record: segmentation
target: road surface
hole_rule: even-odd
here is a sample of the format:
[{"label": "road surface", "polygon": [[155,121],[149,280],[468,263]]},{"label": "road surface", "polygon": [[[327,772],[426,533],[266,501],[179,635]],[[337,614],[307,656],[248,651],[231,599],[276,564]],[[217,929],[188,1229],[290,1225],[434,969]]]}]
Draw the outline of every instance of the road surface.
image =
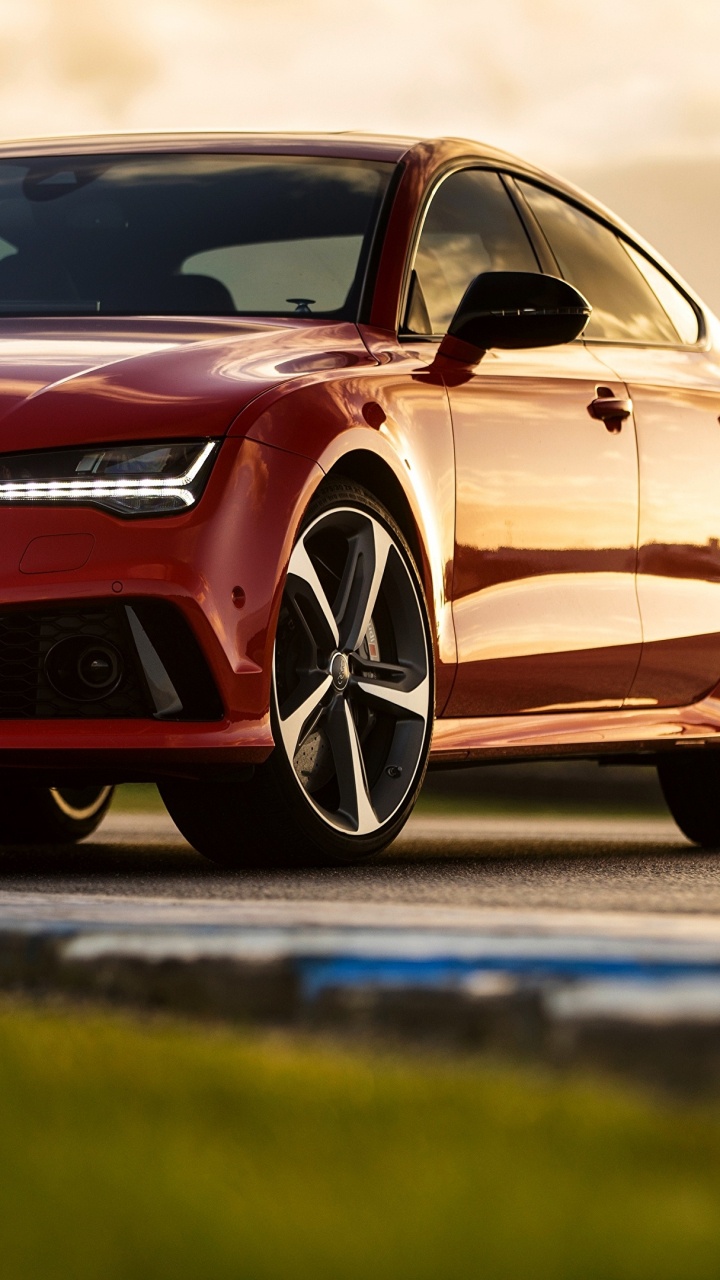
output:
[{"label": "road surface", "polygon": [[80,894],[191,900],[329,902],[435,906],[439,908],[503,908],[604,912],[720,913],[720,853],[704,854],[686,841],[668,816],[613,819],[586,817],[535,818],[414,816],[392,848],[372,863],[358,867],[303,871],[232,872],[218,868],[192,851],[165,814],[111,814],[98,832],[83,844],[69,849],[8,849],[0,851],[0,893],[56,895]]}]

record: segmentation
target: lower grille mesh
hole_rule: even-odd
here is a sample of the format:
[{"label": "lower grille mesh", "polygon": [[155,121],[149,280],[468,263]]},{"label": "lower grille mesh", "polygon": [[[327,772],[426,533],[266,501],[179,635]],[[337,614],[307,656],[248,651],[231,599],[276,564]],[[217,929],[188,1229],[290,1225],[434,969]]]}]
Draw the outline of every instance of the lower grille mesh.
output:
[{"label": "lower grille mesh", "polygon": [[0,615],[0,718],[30,718],[36,715],[40,653],[39,640],[41,619],[36,615],[25,613]]},{"label": "lower grille mesh", "polygon": [[[152,715],[153,708],[138,671],[134,646],[128,634],[127,621],[123,609],[102,606],[83,609],[74,608],[55,611],[0,612],[0,719],[138,717]],[[65,698],[53,689],[44,675],[44,658],[57,642],[71,636],[76,636],[108,641],[117,647],[125,658],[125,672],[120,686],[106,698],[97,701],[81,702]]]}]

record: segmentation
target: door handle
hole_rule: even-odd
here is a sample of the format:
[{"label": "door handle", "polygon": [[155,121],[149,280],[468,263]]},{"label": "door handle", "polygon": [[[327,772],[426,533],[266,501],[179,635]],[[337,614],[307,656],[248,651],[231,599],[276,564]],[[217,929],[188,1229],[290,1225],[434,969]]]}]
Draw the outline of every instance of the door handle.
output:
[{"label": "door handle", "polygon": [[610,388],[598,387],[598,395],[588,406],[588,411],[591,417],[603,421],[609,432],[618,433],[621,429],[623,420],[632,415],[633,405],[631,398],[616,397]]}]

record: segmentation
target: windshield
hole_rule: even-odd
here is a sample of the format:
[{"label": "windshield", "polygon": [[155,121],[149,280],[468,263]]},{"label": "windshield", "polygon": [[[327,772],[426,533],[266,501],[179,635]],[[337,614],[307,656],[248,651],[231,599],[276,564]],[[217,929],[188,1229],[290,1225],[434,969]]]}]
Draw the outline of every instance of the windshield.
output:
[{"label": "windshield", "polygon": [[46,157],[0,161],[0,315],[108,314],[113,315],[298,315],[355,319],[368,252],[393,165],[342,159],[182,154]]}]

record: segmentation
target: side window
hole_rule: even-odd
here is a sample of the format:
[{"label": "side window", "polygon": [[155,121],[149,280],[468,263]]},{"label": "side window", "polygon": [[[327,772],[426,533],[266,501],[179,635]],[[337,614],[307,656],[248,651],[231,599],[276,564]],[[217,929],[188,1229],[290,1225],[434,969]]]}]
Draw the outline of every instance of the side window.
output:
[{"label": "side window", "polygon": [[699,330],[698,315],[689,301],[662,271],[643,254],[628,243],[624,243],[625,249],[642,273],[668,315],[679,335],[682,342],[689,345],[695,344],[699,338]]},{"label": "side window", "polygon": [[529,183],[519,182],[520,187],[542,229],[564,277],[587,298],[593,309],[585,334],[586,337],[613,341],[676,345],[680,340],[679,334],[648,282],[617,235],[607,227],[565,200]]},{"label": "side window", "polygon": [[443,181],[433,197],[425,218],[414,261],[404,331],[418,334],[445,333],[466,287],[476,275],[489,270],[538,271],[538,265],[526,233],[498,173],[482,170],[466,170],[452,175]]}]

